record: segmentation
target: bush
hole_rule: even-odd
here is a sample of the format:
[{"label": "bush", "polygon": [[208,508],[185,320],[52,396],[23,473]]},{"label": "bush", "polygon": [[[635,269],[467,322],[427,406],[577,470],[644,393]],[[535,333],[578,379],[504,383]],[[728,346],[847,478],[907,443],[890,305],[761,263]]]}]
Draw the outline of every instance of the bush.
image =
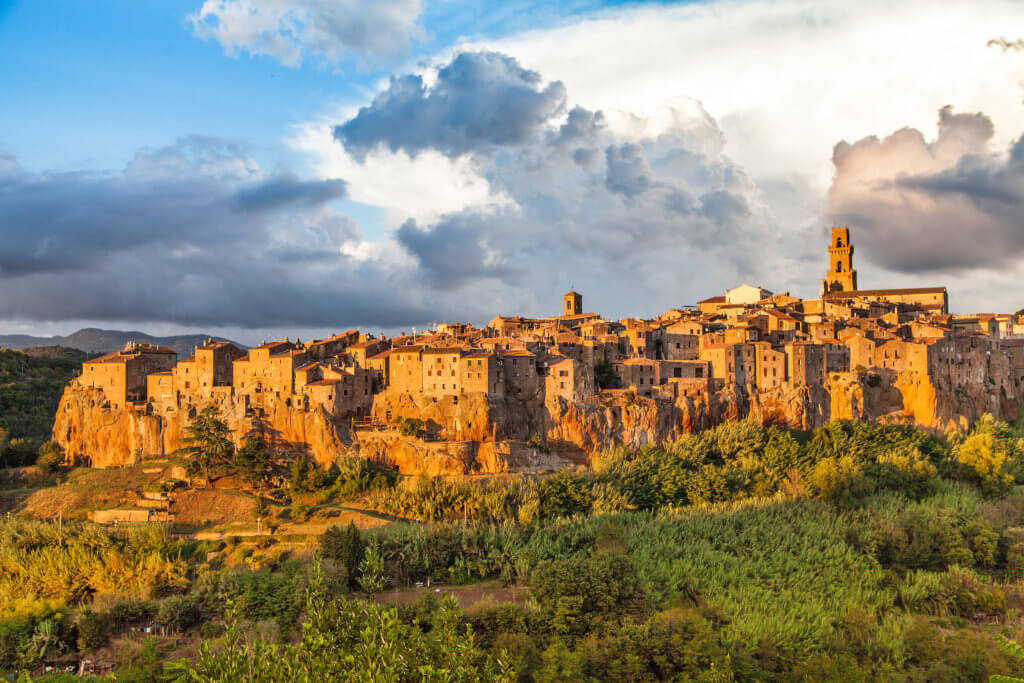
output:
[{"label": "bush", "polygon": [[110,638],[112,629],[110,614],[97,613],[87,609],[77,617],[75,624],[78,635],[77,645],[80,652],[96,650],[106,645]]},{"label": "bush", "polygon": [[559,635],[573,637],[582,636],[591,630],[595,624],[605,619],[623,615],[627,612],[639,612],[642,607],[643,595],[635,569],[629,559],[618,555],[606,555],[587,559],[574,558],[548,561],[539,565],[531,575],[530,583],[532,594],[550,616],[550,630]]},{"label": "bush", "polygon": [[291,507],[290,514],[292,521],[300,523],[306,521],[310,513],[310,507],[308,504],[300,502],[294,502]]},{"label": "bush", "polygon": [[953,615],[970,618],[978,614],[1001,614],[1006,611],[1005,596],[1001,591],[969,568],[953,566],[944,573],[921,571],[911,572],[899,592],[902,603],[909,611],[936,616]]},{"label": "bush", "polygon": [[195,598],[190,596],[175,596],[165,600],[160,604],[154,621],[156,625],[166,628],[172,632],[182,632],[197,624],[200,620],[201,616],[199,605]]},{"label": "bush", "polygon": [[997,422],[989,415],[985,415],[975,423],[968,436],[954,447],[951,457],[953,474],[979,485],[986,494],[994,496],[1002,496],[1009,492],[1015,480],[1014,472],[1019,468],[1022,454],[1022,448],[1020,440],[1016,438],[1005,423]]},{"label": "bush", "polygon": [[357,527],[352,522],[344,529],[336,525],[331,527],[321,536],[320,541],[321,552],[325,558],[339,561],[345,569],[350,589],[358,585],[356,581],[360,564],[364,558],[365,544]]},{"label": "bush", "polygon": [[821,459],[814,468],[808,482],[821,497],[834,502],[849,501],[863,495],[866,491],[863,467],[851,456],[844,456],[837,458],[832,457]]},{"label": "bush", "polygon": [[59,445],[52,441],[49,441],[40,447],[36,461],[36,465],[44,475],[50,475],[54,473],[63,462],[63,453]]}]

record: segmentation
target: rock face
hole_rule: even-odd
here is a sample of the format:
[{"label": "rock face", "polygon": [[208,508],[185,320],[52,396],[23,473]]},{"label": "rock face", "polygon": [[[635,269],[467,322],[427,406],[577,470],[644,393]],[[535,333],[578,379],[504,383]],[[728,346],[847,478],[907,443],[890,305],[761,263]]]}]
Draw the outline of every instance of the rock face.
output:
[{"label": "rock face", "polygon": [[[191,404],[163,414],[155,414],[129,406],[123,409],[109,406],[101,391],[82,387],[73,382],[65,389],[59,405],[54,427],[54,440],[63,448],[67,462],[87,464],[96,467],[112,467],[139,462],[143,456],[168,455],[182,447],[185,429],[195,414],[214,402]],[[302,410],[277,403],[264,418],[280,443],[308,452],[321,464],[333,462],[348,447],[347,425],[340,425],[322,409]],[[241,404],[229,400],[218,404],[221,419],[228,425],[237,444],[251,427],[252,419]]]},{"label": "rock face", "polygon": [[[962,428],[985,412],[1006,420],[1017,419],[1022,399],[1009,393],[1005,382],[984,381],[966,386],[938,386],[922,375],[848,372],[830,374],[826,385],[783,388],[752,394],[735,384],[699,397],[645,398],[630,394],[589,394],[581,400],[555,395],[490,399],[482,394],[430,398],[384,391],[373,398],[374,427],[360,430],[318,408],[308,409],[278,401],[264,418],[281,442],[308,452],[325,467],[345,453],[397,467],[404,474],[461,475],[474,473],[535,472],[588,463],[597,452],[617,446],[642,447],[713,426],[724,421],[750,416],[764,423],[810,431],[832,420],[866,420],[913,423],[932,428]],[[64,392],[55,421],[54,439],[63,447],[67,460],[104,468],[137,462],[144,456],[167,455],[180,448],[188,421],[207,405],[190,404],[156,415],[151,408],[112,408],[101,392],[71,383]],[[251,426],[251,413],[229,394],[216,404],[238,443]],[[393,427],[398,417],[422,419],[426,432],[425,438],[403,435]]]}]

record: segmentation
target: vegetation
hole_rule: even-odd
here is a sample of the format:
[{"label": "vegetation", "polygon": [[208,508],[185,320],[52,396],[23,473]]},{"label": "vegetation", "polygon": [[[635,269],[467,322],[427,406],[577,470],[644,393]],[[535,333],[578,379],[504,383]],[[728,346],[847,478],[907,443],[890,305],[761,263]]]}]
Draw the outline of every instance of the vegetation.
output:
[{"label": "vegetation", "polygon": [[[114,648],[129,623],[203,641],[199,655],[161,668],[158,647],[123,663],[121,673],[182,680],[424,680],[973,681],[1024,675],[1016,642],[1024,632],[1018,583],[1024,578],[1024,489],[1020,488],[1024,450],[1019,428],[983,418],[966,435],[941,435],[907,427],[836,423],[806,435],[748,422],[732,423],[658,447],[603,453],[591,471],[470,481],[418,478],[405,482],[363,461],[344,460],[330,470],[297,465],[290,479],[295,494],[360,496],[383,510],[424,520],[361,531],[351,524],[331,528],[319,539],[318,562],[271,548],[274,539],[214,545],[177,540],[156,529],[117,538],[93,525],[11,520],[0,525],[0,671],[30,669],[54,655]],[[464,611],[424,586],[420,601],[388,608],[386,587],[415,591],[419,585],[507,586],[515,601],[486,600]]]},{"label": "vegetation", "polygon": [[3,348],[0,352],[0,468],[30,465],[35,463],[40,447],[50,439],[60,397],[66,383],[78,374],[84,356],[55,358],[31,355]]}]

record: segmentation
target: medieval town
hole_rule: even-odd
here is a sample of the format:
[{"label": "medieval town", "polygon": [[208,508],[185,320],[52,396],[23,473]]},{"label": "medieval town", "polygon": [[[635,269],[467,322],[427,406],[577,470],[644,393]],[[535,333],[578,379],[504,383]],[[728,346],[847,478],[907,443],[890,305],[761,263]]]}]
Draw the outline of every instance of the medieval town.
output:
[{"label": "medieval town", "polygon": [[384,338],[352,330],[325,339],[268,341],[247,351],[227,342],[211,340],[180,361],[170,348],[131,343],[122,350],[85,362],[80,377],[65,391],[53,433],[70,462],[103,467],[126,464],[175,451],[187,422],[206,406],[216,406],[239,440],[255,414],[264,417],[285,443],[305,449],[324,465],[346,450],[398,467],[404,473],[456,474],[474,472],[530,471],[586,462],[597,450],[618,445],[637,447],[744,416],[799,429],[811,429],[835,419],[864,419],[953,429],[987,412],[1004,419],[1017,417],[1024,370],[1024,317],[1013,314],[952,315],[945,286],[904,289],[859,289],[850,228],[832,228],[827,267],[818,298],[806,299],[748,284],[653,318],[610,321],[585,308],[583,295],[572,290],[563,296],[560,314],[541,318],[499,314],[482,329],[466,323],[447,323],[425,333]]}]

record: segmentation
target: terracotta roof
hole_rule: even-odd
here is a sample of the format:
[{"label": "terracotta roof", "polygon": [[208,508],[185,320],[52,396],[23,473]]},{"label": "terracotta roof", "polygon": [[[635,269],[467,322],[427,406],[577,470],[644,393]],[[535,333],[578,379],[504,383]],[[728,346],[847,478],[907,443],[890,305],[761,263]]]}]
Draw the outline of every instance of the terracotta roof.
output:
[{"label": "terracotta roof", "polygon": [[946,293],[946,287],[941,287],[910,288],[896,289],[856,290],[838,292],[831,292],[824,295],[826,299],[847,299],[868,296],[902,295],[915,294],[927,294]]},{"label": "terracotta roof", "polygon": [[460,354],[462,350],[460,347],[428,347],[423,350],[423,354],[439,355],[444,354]]},{"label": "terracotta roof", "polygon": [[726,297],[724,295],[712,297],[699,301],[698,304],[709,303],[723,303],[726,301]]},{"label": "terracotta roof", "polygon": [[137,347],[135,349],[115,351],[93,359],[85,361],[83,364],[118,363],[124,363],[133,358],[137,357],[143,353],[177,354],[172,349],[165,347],[147,347],[143,348]]},{"label": "terracotta roof", "polygon": [[337,379],[323,379],[312,382],[307,383],[306,386],[332,386],[337,384],[343,380]]},{"label": "terracotta roof", "polygon": [[392,350],[393,353],[415,352],[422,352],[424,348],[422,345],[402,345],[404,346],[393,347]]},{"label": "terracotta roof", "polygon": [[286,345],[291,345],[291,342],[287,341],[273,341],[269,342],[266,342],[255,348],[262,349],[269,349]]}]

